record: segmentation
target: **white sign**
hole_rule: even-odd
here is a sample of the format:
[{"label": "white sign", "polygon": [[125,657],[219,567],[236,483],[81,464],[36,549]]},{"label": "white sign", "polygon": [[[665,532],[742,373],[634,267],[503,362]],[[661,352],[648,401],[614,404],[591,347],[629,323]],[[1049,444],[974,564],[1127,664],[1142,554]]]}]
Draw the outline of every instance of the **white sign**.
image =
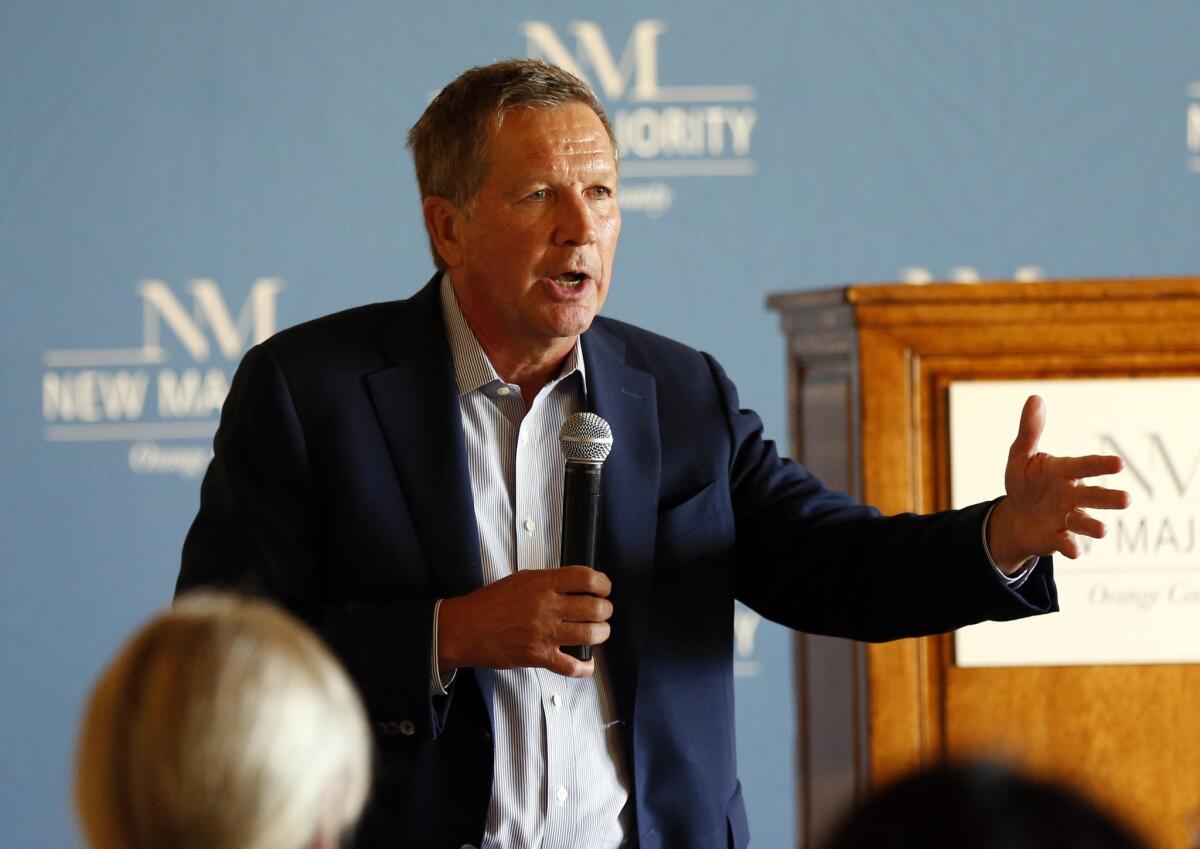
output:
[{"label": "white sign", "polygon": [[956,508],[995,497],[1024,400],[1033,393],[1042,396],[1047,406],[1047,425],[1039,449],[1056,455],[1117,454],[1123,458],[1126,471],[1094,482],[1130,491],[1134,504],[1124,512],[1094,511],[1109,527],[1104,540],[1079,539],[1084,553],[1075,561],[1056,555],[1054,564],[1062,612],[1009,623],[985,623],[960,630],[956,636],[956,661],[958,666],[1029,666],[1200,662],[1200,419],[1200,378],[1174,379],[955,382],[950,388],[950,450],[952,503]]}]

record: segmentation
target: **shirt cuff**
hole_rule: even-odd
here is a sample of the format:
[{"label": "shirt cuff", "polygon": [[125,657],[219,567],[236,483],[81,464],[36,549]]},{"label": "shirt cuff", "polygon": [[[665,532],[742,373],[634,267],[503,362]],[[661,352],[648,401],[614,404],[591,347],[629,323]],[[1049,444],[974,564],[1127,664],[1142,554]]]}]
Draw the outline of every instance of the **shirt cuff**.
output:
[{"label": "shirt cuff", "polygon": [[[1017,589],[1024,584],[1040,560],[1036,555],[1028,558],[1017,571],[1011,575],[1006,574],[996,563],[989,549],[987,541],[987,532],[992,514],[999,502],[995,501],[989,508],[982,525],[982,542],[985,553],[990,564],[1000,579],[1004,583],[1011,589]],[[435,630],[436,628],[436,613],[435,615]]]},{"label": "shirt cuff", "polygon": [[439,611],[443,599],[438,599],[435,603],[433,611],[430,668],[430,694],[436,696],[448,695],[448,688],[453,682],[456,676],[457,670],[452,670],[449,674],[444,676],[439,673],[438,654],[438,631]]}]

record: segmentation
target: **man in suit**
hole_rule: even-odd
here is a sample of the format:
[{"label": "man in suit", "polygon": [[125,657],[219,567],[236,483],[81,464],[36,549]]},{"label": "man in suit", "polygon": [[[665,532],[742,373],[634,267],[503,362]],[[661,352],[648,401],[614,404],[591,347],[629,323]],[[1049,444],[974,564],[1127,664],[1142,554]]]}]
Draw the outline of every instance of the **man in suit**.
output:
[{"label": "man in suit", "polygon": [[[437,276],[410,300],[359,308],[292,328],[247,352],[226,403],[197,517],[185,544],[179,589],[215,583],[273,595],[304,617],[326,638],[361,688],[380,746],[379,775],[360,846],[741,847],[749,841],[734,753],[731,654],[734,598],[791,627],[876,641],[941,631],[984,619],[1009,619],[1056,609],[1050,563],[1038,555],[1078,553],[1074,535],[1104,533],[1083,508],[1122,506],[1125,495],[1078,482],[1120,468],[1116,457],[1051,458],[1036,452],[1043,413],[1035,398],[1026,405],[1006,476],[1008,497],[961,511],[882,518],[777,455],[754,414],[739,408],[735,389],[712,358],[638,328],[597,316],[608,289],[620,229],[613,131],[590,89],[562,69],[522,59],[469,70],[443,90],[410,133]],[[586,408],[610,421],[615,445],[605,466],[599,571],[558,561],[562,464],[556,437],[565,416]],[[596,660],[579,662],[559,646],[597,645]]]}]

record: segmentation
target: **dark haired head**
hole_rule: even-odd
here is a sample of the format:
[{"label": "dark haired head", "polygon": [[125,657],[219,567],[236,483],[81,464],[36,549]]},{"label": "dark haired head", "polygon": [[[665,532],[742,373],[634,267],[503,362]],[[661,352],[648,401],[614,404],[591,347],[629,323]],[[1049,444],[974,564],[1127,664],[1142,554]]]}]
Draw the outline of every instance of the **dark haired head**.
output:
[{"label": "dark haired head", "polygon": [[1008,767],[992,763],[967,763],[940,766],[902,778],[847,814],[824,845],[824,849],[1144,849],[1143,844],[1122,825],[1077,794],[1061,786],[1022,775]]}]

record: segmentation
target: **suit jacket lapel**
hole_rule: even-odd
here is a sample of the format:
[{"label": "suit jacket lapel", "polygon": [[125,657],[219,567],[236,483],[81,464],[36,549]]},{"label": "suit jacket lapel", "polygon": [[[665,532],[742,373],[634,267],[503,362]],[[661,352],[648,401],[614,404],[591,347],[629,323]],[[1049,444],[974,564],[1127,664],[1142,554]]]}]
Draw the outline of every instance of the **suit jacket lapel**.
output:
[{"label": "suit jacket lapel", "polygon": [[646,627],[654,557],[660,470],[660,453],[655,380],[650,374],[628,366],[624,360],[624,344],[597,324],[583,336],[589,407],[611,424],[615,444],[605,464],[602,483],[601,520],[598,554],[600,568],[609,575],[613,583],[612,637],[605,648],[621,719],[632,721]]},{"label": "suit jacket lapel", "polygon": [[401,317],[380,341],[396,365],[367,376],[367,384],[392,460],[413,517],[429,569],[431,585],[441,597],[462,595],[482,586],[481,559],[453,363],[443,324],[437,276],[421,291],[402,305]]}]

